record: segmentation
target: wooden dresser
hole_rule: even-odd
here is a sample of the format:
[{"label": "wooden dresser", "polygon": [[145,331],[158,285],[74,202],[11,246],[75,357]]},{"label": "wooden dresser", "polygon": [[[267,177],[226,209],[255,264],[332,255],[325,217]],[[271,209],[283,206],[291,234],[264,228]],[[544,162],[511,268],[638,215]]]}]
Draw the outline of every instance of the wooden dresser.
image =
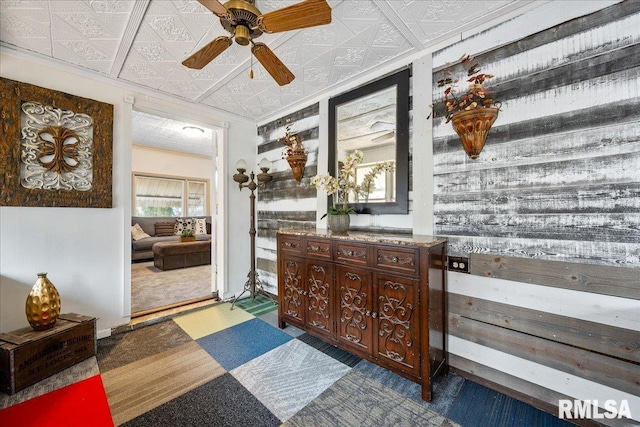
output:
[{"label": "wooden dresser", "polygon": [[432,379],[446,368],[445,354],[446,296],[445,289],[446,239],[428,236],[395,235],[354,232],[343,235],[332,234],[325,230],[278,230],[277,238],[279,325],[282,329],[289,323],[336,346],[386,368],[422,385],[422,398],[430,402],[432,395]]}]

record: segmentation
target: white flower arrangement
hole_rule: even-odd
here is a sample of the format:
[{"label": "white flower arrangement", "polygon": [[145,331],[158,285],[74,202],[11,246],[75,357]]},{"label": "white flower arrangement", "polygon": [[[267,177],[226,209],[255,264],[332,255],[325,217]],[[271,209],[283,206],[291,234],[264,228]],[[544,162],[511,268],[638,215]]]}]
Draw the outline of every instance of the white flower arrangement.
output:
[{"label": "white flower arrangement", "polygon": [[356,184],[356,169],[363,161],[363,153],[359,150],[355,150],[347,156],[343,165],[337,177],[333,177],[327,174],[323,175],[317,175],[312,178],[310,185],[317,189],[326,191],[328,195],[332,196],[332,205],[329,209],[328,215],[344,215],[356,213],[354,209],[348,206],[349,200],[349,194],[353,194],[355,198],[362,197],[367,198],[370,193],[374,190],[374,179],[380,173],[394,170],[394,162],[382,162],[377,164],[367,173],[359,184]]}]

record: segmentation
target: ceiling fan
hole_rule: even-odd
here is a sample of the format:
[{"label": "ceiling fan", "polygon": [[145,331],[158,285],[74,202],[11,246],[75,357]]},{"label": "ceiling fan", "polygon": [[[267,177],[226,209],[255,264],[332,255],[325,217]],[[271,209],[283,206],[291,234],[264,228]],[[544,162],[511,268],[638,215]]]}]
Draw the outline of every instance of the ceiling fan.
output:
[{"label": "ceiling fan", "polygon": [[223,52],[231,45],[234,39],[239,44],[245,46],[251,43],[251,52],[280,86],[288,84],[296,77],[279,59],[266,44],[252,41],[265,33],[273,33],[328,24],[331,22],[331,9],[325,0],[305,0],[296,4],[263,14],[254,6],[255,0],[228,0],[224,5],[217,0],[197,0],[201,4],[220,18],[220,22],[225,30],[231,33],[231,37],[219,36],[183,61],[184,66],[194,69],[201,69]]}]

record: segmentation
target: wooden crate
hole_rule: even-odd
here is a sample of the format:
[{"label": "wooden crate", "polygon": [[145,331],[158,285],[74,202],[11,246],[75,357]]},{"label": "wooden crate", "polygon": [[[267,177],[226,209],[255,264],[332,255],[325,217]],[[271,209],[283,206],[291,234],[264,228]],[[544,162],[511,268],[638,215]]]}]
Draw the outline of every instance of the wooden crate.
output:
[{"label": "wooden crate", "polygon": [[60,315],[53,328],[45,331],[36,331],[29,327],[20,329],[7,334],[0,334],[0,391],[7,394],[13,394],[92,356],[96,356],[96,319],[91,317],[71,313]]}]

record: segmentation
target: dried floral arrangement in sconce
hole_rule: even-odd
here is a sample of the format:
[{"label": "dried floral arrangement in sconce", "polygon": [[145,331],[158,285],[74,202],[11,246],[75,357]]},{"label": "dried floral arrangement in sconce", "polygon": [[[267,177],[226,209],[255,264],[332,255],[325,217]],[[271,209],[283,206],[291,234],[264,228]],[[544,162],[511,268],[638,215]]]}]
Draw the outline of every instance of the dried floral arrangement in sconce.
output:
[{"label": "dried floral arrangement in sconce", "polygon": [[448,76],[436,82],[438,87],[445,87],[443,103],[445,111],[446,123],[452,122],[453,128],[459,136],[465,151],[472,160],[477,159],[485,144],[488,131],[496,120],[501,107],[501,102],[495,100],[488,90],[482,85],[494,75],[481,73],[477,63],[473,63],[474,58],[466,53],[458,61],[444,70],[449,71],[458,64],[462,64],[467,70],[468,89],[464,93],[457,95],[455,89],[459,80]]},{"label": "dried floral arrangement in sconce", "polygon": [[303,176],[304,168],[306,164],[308,156],[307,150],[304,146],[297,133],[292,134],[291,129],[292,123],[287,121],[283,142],[286,146],[282,154],[282,158],[286,159],[291,167],[294,179],[298,182],[300,182]]}]

